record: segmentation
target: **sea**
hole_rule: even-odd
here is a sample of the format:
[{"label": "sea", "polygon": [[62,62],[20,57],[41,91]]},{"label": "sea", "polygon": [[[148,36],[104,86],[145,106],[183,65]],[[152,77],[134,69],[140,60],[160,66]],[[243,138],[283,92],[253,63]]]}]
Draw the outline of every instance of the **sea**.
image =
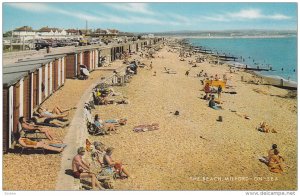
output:
[{"label": "sea", "polygon": [[237,62],[241,63],[250,67],[261,68],[265,68],[270,69],[270,66],[273,71],[264,71],[258,72],[263,75],[282,78],[292,81],[297,82],[297,37],[293,37],[259,38],[187,38],[188,42],[193,46],[202,46],[203,48],[211,50],[215,53],[224,54],[232,56],[238,57]]}]

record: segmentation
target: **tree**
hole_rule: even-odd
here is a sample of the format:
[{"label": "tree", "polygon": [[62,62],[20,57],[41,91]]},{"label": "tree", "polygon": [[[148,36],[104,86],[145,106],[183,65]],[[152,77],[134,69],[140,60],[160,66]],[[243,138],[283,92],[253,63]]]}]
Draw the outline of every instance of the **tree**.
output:
[{"label": "tree", "polygon": [[7,31],[7,32],[3,34],[3,37],[11,37],[12,33],[11,31]]}]

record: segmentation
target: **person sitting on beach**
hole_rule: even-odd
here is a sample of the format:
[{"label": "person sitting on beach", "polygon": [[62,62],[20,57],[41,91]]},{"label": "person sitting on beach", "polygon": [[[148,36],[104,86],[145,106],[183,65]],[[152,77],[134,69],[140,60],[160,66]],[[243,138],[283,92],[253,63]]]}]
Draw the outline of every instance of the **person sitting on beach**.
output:
[{"label": "person sitting on beach", "polygon": [[206,83],[204,87],[205,97],[207,100],[208,98],[208,94],[211,92],[209,83]]},{"label": "person sitting on beach", "polygon": [[29,148],[42,148],[46,150],[57,152],[62,152],[66,145],[61,143],[58,141],[52,141],[48,142],[42,141],[34,141],[30,139],[25,137],[25,133],[22,129],[19,133],[20,135],[17,137],[15,138],[17,139],[19,144],[24,147]]},{"label": "person sitting on beach", "polygon": [[44,128],[43,127],[28,123],[24,117],[20,117],[19,120],[19,124],[20,122],[21,127],[24,132],[29,131],[39,131],[43,133],[45,133],[46,137],[50,140],[54,140],[54,137],[53,137],[51,132],[48,130]]},{"label": "person sitting on beach", "polygon": [[97,127],[102,128],[106,129],[105,130],[105,132],[112,131],[116,131],[115,125],[111,123],[103,123],[103,122],[98,115],[99,114],[96,114],[94,119],[94,123]]},{"label": "person sitting on beach", "polygon": [[83,157],[85,153],[85,149],[83,147],[79,147],[77,151],[77,155],[75,156],[74,157],[72,161],[72,166],[73,174],[74,178],[90,178],[92,182],[92,189],[95,190],[97,186],[99,189],[103,189],[102,188],[94,173],[90,172],[90,165],[85,162],[84,162],[82,157]]},{"label": "person sitting on beach", "polygon": [[188,76],[190,71],[191,70],[187,70],[185,73],[185,76]]},{"label": "person sitting on beach", "polygon": [[213,94],[209,102],[209,107],[210,107],[216,110],[222,109],[223,108],[215,103],[215,98]]},{"label": "person sitting on beach", "polygon": [[221,98],[222,88],[220,84],[218,87],[217,94],[218,92],[218,99],[220,99]]},{"label": "person sitting on beach", "polygon": [[270,156],[268,164],[269,171],[276,173],[280,173],[284,171],[284,169],[283,164],[284,160],[279,154],[279,153],[278,149],[274,149],[274,154]]},{"label": "person sitting on beach", "polygon": [[277,149],[277,144],[272,144],[272,148],[268,151],[268,156],[266,156],[268,157],[264,156],[258,159],[260,160],[260,161],[266,164],[268,164],[269,160],[270,159],[273,154],[274,156],[274,150]]},{"label": "person sitting on beach", "polygon": [[272,147],[272,149],[268,151],[268,157],[262,156],[264,157],[259,158],[259,161],[265,163],[268,167],[271,172],[278,173],[283,172],[284,168],[283,166],[284,158],[279,155],[279,151],[276,144],[273,144]]},{"label": "person sitting on beach", "polygon": [[257,129],[259,131],[267,133],[272,132],[273,133],[277,133],[277,131],[273,128],[271,129],[268,124],[264,121],[263,122],[262,121]]},{"label": "person sitting on beach", "polygon": [[216,74],[214,79],[217,81],[219,80],[219,78],[217,74]]},{"label": "person sitting on beach", "polygon": [[129,174],[128,172],[124,167],[120,161],[117,161],[113,160],[111,156],[112,156],[113,149],[114,148],[110,147],[106,149],[106,152],[104,156],[103,157],[103,163],[105,167],[108,167],[112,169],[113,171],[113,167],[116,173],[118,173],[121,178],[125,176],[121,175],[124,173],[125,174],[127,178],[131,176]]},{"label": "person sitting on beach", "polygon": [[92,158],[92,160],[99,164],[101,168],[103,165],[104,167],[103,161],[103,157],[105,154],[105,148],[104,144],[103,144],[100,142],[95,141],[93,144],[95,148],[96,149],[93,149],[91,154]]}]

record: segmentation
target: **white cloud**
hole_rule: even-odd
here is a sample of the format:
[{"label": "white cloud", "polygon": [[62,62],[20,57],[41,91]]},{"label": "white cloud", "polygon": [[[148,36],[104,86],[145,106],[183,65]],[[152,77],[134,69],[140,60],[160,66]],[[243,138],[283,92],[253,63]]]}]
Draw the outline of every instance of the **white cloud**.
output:
[{"label": "white cloud", "polygon": [[[185,16],[179,14],[169,13],[164,15],[167,16],[168,16],[175,20],[177,23],[187,24],[191,24],[191,19]],[[174,21],[173,19],[172,21]]]},{"label": "white cloud", "polygon": [[30,12],[45,12],[50,10],[48,5],[44,3],[6,3],[10,6],[20,9]]},{"label": "white cloud", "polygon": [[230,21],[231,20],[227,18],[222,15],[216,15],[214,16],[209,16],[199,17],[199,20],[197,21],[204,21],[206,20],[211,21],[226,22]]},{"label": "white cloud", "polygon": [[276,20],[284,20],[291,19],[291,17],[289,16],[284,15],[280,14],[274,14],[276,15],[267,16],[268,18]]},{"label": "white cloud", "polygon": [[117,10],[130,12],[133,13],[137,13],[150,15],[154,15],[155,13],[149,9],[149,8],[148,4],[144,3],[107,3],[103,5],[105,5],[112,8]]},{"label": "white cloud", "polygon": [[230,18],[235,19],[254,19],[263,18],[263,15],[262,15],[260,10],[256,9],[248,9],[246,10],[242,10],[236,13],[229,13],[227,14]]},{"label": "white cloud", "polygon": [[214,21],[223,22],[237,21],[244,20],[256,20],[260,19],[279,20],[286,20],[291,18],[292,17],[281,14],[276,14],[270,15],[262,13],[262,11],[258,9],[244,9],[237,12],[229,12],[221,14],[214,15],[208,16],[200,16],[199,18],[202,20]]}]

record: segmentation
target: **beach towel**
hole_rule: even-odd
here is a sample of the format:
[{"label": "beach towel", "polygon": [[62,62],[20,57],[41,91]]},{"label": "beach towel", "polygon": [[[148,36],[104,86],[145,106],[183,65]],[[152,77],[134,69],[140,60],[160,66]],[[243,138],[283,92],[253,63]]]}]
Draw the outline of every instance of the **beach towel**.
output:
[{"label": "beach towel", "polygon": [[157,130],[159,129],[159,125],[158,123],[154,123],[150,125],[139,125],[134,127],[133,130],[133,131],[138,132],[143,132]]},{"label": "beach towel", "polygon": [[64,148],[68,145],[66,144],[49,144],[49,146],[60,148]]},{"label": "beach towel", "polygon": [[211,86],[219,87],[219,85],[224,89],[226,85],[226,82],[225,81],[215,80],[210,81],[212,80],[207,80],[206,79],[205,84],[207,83]]}]

